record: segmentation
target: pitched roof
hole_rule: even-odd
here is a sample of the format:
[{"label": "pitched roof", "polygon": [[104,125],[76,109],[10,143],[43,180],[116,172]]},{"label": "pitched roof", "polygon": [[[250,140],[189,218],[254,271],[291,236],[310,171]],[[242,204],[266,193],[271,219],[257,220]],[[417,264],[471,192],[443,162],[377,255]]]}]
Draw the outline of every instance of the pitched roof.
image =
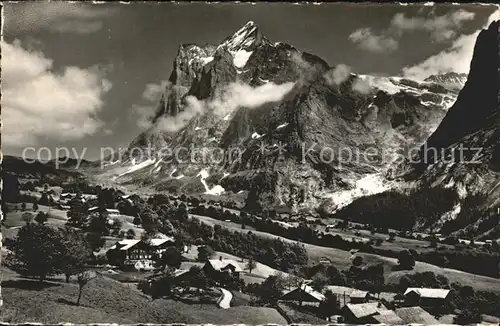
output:
[{"label": "pitched roof", "polygon": [[208,262],[212,267],[214,270],[219,271],[225,268],[229,265],[231,265],[235,267],[235,271],[238,272],[243,272],[243,270],[235,260],[229,259],[213,259],[208,261]]},{"label": "pitched roof", "polygon": [[[126,239],[118,241],[118,243],[121,247],[117,248],[120,250],[127,250],[131,248],[140,242],[142,240],[129,239]],[[110,248],[111,249],[116,249],[116,244]]]},{"label": "pitched roof", "polygon": [[439,298],[443,299],[446,298],[450,291],[449,289],[445,289],[425,288],[407,288],[407,289],[404,294],[405,296],[412,292],[416,293],[418,295],[422,298]]},{"label": "pitched roof", "polygon": [[[325,300],[325,296],[321,293],[315,290],[310,286],[306,284],[302,284],[301,286],[294,289],[284,294],[280,299],[281,300],[286,300],[297,301],[299,298],[304,299],[304,296],[308,296],[314,301],[321,301]],[[307,300],[302,300],[305,301]]]},{"label": "pitched roof", "polygon": [[395,312],[391,310],[386,310],[388,311],[380,311],[378,315],[374,315],[373,318],[377,321],[382,324],[393,325],[400,325],[404,324],[404,322]]},{"label": "pitched roof", "polygon": [[150,245],[155,246],[159,246],[167,242],[175,242],[175,239],[172,237],[166,237],[164,238],[158,238],[150,239],[149,241]]},{"label": "pitched roof", "polygon": [[330,291],[335,294],[338,295],[343,295],[350,296],[350,294],[354,291],[356,291],[357,290],[349,287],[332,285],[328,285],[324,287],[324,291]]},{"label": "pitched roof", "polygon": [[350,298],[367,298],[365,297],[369,294],[368,293],[367,291],[357,290],[353,290],[351,294],[350,293]]},{"label": "pitched roof", "polygon": [[361,318],[370,316],[378,314],[382,311],[386,311],[388,310],[385,306],[380,303],[376,302],[369,302],[371,303],[353,304],[346,304],[345,308],[349,309],[356,318]]},{"label": "pitched roof", "polygon": [[441,323],[437,320],[425,310],[418,306],[415,307],[409,307],[396,309],[395,312],[405,323],[424,324],[432,324],[436,325]]}]

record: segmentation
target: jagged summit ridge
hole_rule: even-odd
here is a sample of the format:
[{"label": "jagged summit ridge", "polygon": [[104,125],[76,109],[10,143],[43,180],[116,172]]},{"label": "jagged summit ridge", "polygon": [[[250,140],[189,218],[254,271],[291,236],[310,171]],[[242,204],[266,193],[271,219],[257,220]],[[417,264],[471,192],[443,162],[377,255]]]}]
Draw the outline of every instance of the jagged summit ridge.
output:
[{"label": "jagged summit ridge", "polygon": [[259,27],[252,21],[249,21],[232,36],[223,41],[219,47],[226,47],[231,52],[235,52],[243,50],[248,51],[254,51],[255,47],[267,41],[264,37],[260,31]]}]

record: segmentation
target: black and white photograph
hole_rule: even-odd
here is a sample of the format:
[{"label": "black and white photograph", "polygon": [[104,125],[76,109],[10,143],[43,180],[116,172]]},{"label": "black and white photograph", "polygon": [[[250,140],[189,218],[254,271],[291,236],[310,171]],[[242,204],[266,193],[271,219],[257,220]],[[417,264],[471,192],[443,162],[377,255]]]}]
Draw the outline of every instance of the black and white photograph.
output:
[{"label": "black and white photograph", "polygon": [[0,322],[7,324],[140,324],[285,325],[289,324],[398,325],[500,325],[500,6],[491,3],[207,2],[174,2],[6,1],[2,3],[1,72],[1,195]]}]

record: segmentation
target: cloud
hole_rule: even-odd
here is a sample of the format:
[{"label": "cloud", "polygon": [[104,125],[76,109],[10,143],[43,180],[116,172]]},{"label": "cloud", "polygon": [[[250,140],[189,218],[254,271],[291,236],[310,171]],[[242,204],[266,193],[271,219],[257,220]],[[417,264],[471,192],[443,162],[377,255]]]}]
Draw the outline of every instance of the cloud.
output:
[{"label": "cloud", "polygon": [[154,106],[150,105],[142,105],[134,104],[132,107],[132,118],[135,120],[138,127],[144,130],[149,128],[152,124],[152,120],[154,116],[155,112]]},{"label": "cloud", "polygon": [[114,14],[119,10],[119,6],[110,7],[109,5],[74,3],[58,1],[56,2],[28,2],[10,3],[4,4],[5,31],[9,33],[29,32],[35,30],[46,30],[51,32],[84,34],[88,34],[96,32],[102,29],[103,25],[103,20]]},{"label": "cloud", "polygon": [[151,83],[147,84],[144,91],[142,95],[143,98],[149,101],[158,101],[161,95],[165,90],[169,82],[167,81],[162,81],[159,83]]},{"label": "cloud", "polygon": [[385,29],[378,33],[374,32],[371,28],[360,28],[350,34],[349,39],[350,40],[364,50],[376,53],[388,53],[394,51],[400,47],[398,43],[403,34],[414,31],[424,31],[430,33],[432,40],[439,42],[448,41],[457,37],[457,32],[463,25],[467,21],[474,19],[475,14],[462,9],[438,16],[432,11],[426,16],[407,17],[404,13],[398,13],[394,15],[389,26]]},{"label": "cloud", "polygon": [[42,141],[49,139],[60,141],[76,140],[95,133],[103,127],[103,123],[96,116],[103,105],[102,96],[111,89],[111,83],[105,78],[106,70],[100,66],[96,66],[85,69],[72,66],[68,66],[57,73],[52,71],[53,62],[41,52],[29,51],[23,48],[19,40],[15,40],[12,44],[1,41],[2,57],[2,93],[3,143],[8,146],[19,147],[41,145]]},{"label": "cloud", "polygon": [[398,43],[392,36],[383,34],[379,35],[374,34],[370,28],[362,28],[355,31],[349,36],[349,40],[358,45],[362,49],[372,52],[379,53],[385,53],[395,51],[398,47]]},{"label": "cloud", "polygon": [[229,85],[218,92],[216,96],[212,99],[200,101],[193,96],[187,96],[185,100],[186,104],[183,111],[173,117],[162,117],[159,121],[156,126],[159,130],[169,132],[175,132],[184,128],[191,119],[198,114],[211,111],[220,117],[223,117],[233,112],[240,107],[255,108],[269,102],[279,102],[294,87],[295,83],[290,82],[282,84],[275,84],[271,82],[265,84],[257,87],[252,87],[246,84],[240,82],[236,82]]},{"label": "cloud", "polygon": [[455,37],[458,29],[462,27],[463,23],[474,19],[475,14],[462,9],[439,16],[431,15],[427,17],[406,17],[404,13],[399,13],[394,16],[391,22],[391,28],[397,33],[401,33],[409,31],[414,31],[421,30],[430,32],[433,40],[440,42],[449,40]]},{"label": "cloud", "polygon": [[[403,68],[402,73],[405,77],[422,80],[431,75],[440,74],[450,72],[465,73],[469,72],[470,65],[476,40],[479,34],[480,30],[479,30],[471,34],[466,34],[458,36],[450,47],[432,56],[417,64]],[[500,19],[500,14],[497,9],[493,14],[490,15],[486,24],[481,29],[486,28],[494,21]]]},{"label": "cloud", "polygon": [[128,117],[136,121],[137,126],[143,130],[147,129],[152,127],[152,123],[153,119],[157,113],[158,108],[158,104],[162,94],[166,92],[168,88],[176,87],[176,86],[167,81],[161,81],[158,83],[150,83],[146,84],[145,88],[142,94],[142,100],[143,104],[134,104],[131,109],[132,114]]},{"label": "cloud", "polygon": [[313,80],[317,75],[320,67],[313,65],[307,61],[303,58],[301,52],[297,51],[296,52],[292,52],[291,57],[291,61],[295,63],[296,67],[295,68],[298,74],[299,74],[299,78],[298,83],[302,83]]},{"label": "cloud", "polygon": [[367,94],[371,92],[372,90],[372,88],[369,82],[360,78],[357,78],[354,82],[352,86],[352,90],[362,94]]},{"label": "cloud", "polygon": [[347,80],[350,75],[351,72],[351,68],[346,65],[342,64],[340,64],[335,67],[331,69],[324,74],[324,77],[329,85],[331,86],[340,84],[346,80]]}]

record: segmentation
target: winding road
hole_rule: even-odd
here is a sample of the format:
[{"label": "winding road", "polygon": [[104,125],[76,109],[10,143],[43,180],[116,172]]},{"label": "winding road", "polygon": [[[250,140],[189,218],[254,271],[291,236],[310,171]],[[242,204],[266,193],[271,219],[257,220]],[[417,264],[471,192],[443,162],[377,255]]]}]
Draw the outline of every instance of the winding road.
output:
[{"label": "winding road", "polygon": [[232,299],[233,296],[231,292],[223,288],[219,288],[222,293],[221,297],[217,300],[217,303],[220,309],[226,309],[230,308],[230,303]]}]

